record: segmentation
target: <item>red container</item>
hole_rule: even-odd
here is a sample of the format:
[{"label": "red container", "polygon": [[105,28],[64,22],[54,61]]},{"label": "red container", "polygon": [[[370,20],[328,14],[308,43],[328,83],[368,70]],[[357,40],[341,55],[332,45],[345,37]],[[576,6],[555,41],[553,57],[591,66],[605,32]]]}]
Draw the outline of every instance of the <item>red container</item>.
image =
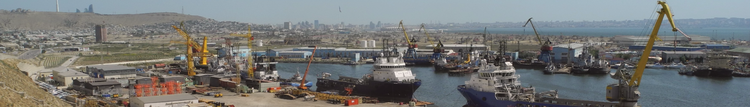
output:
[{"label": "red container", "polygon": [[347,101],[345,104],[345,106],[349,106],[358,105],[359,104],[359,100],[357,99],[350,99],[345,101]]},{"label": "red container", "polygon": [[162,68],[166,66],[166,64],[154,64],[154,67],[157,68]]}]

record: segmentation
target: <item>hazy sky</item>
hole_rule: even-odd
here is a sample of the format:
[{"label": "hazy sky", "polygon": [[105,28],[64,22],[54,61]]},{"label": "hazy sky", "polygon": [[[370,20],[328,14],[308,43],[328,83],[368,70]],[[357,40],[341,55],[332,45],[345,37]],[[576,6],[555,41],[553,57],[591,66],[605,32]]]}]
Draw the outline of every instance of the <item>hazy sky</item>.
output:
[{"label": "hazy sky", "polygon": [[[185,14],[197,15],[222,21],[234,21],[265,24],[280,24],[286,21],[294,22],[320,20],[320,22],[329,24],[342,22],[354,24],[367,24],[371,21],[375,22],[380,21],[384,23],[396,23],[403,19],[405,24],[416,25],[420,23],[439,22],[445,23],[452,22],[520,22],[532,17],[538,21],[627,20],[635,20],[648,19],[657,8],[657,0],[372,0],[366,1],[356,0],[224,0],[59,0],[60,12],[74,12],[77,8],[82,10],[93,4],[95,13],[110,14],[128,14],[152,12],[175,12],[180,13],[183,6]],[[675,19],[727,17],[750,18],[747,12],[750,8],[750,0],[670,0],[666,2],[671,6]],[[6,10],[18,8],[30,9],[36,11],[55,11],[55,0],[1,0],[0,9]]]}]

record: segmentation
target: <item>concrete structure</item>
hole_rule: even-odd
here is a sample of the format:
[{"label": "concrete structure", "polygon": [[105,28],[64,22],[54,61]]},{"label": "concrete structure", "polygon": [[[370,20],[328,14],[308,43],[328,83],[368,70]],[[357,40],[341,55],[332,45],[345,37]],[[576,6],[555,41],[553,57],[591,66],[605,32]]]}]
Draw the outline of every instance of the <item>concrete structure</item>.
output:
[{"label": "concrete structure", "polygon": [[[701,36],[693,35],[695,36],[690,36],[692,40],[690,42],[686,37],[682,36],[676,36],[678,37],[672,36],[659,36],[662,41],[655,41],[658,43],[673,43],[676,41],[680,44],[696,43],[701,43],[710,42],[711,38],[706,36]],[[645,45],[648,40],[648,36],[616,36],[612,39],[614,44],[621,46],[641,45]]]},{"label": "concrete structure", "polygon": [[73,82],[70,87],[80,92],[85,95],[92,95],[96,96],[101,95],[105,95],[120,94],[122,90],[121,91],[122,88],[121,83],[116,81],[107,81],[106,79],[96,78],[91,78],[87,79],[79,79],[73,80]]},{"label": "concrete structure", "polygon": [[[466,52],[467,51],[471,48],[472,48],[477,51],[483,51],[491,49],[489,48],[491,47],[479,44],[445,44],[443,45],[443,49],[448,49],[452,50],[456,52],[462,51]],[[429,49],[431,49],[435,46],[433,45],[428,45],[426,47]]]},{"label": "concrete structure", "polygon": [[118,79],[136,77],[136,72],[137,74],[136,68],[119,65],[97,65],[93,66],[87,66],[86,69],[86,73],[87,73],[93,77],[97,78]]},{"label": "concrete structure", "polygon": [[73,83],[73,80],[80,79],[88,79],[90,76],[87,74],[76,71],[67,71],[65,72],[53,71],[53,80],[54,80],[60,83],[61,86],[68,86]]},{"label": "concrete structure", "polygon": [[368,43],[367,40],[360,40],[359,42],[359,46],[362,48],[367,48],[368,47]]},{"label": "concrete structure", "polygon": [[375,40],[371,40],[367,43],[369,43],[369,47],[372,48],[376,48],[377,47],[376,42]]},{"label": "concrete structure", "polygon": [[570,44],[561,44],[553,46],[553,49],[550,55],[553,62],[567,62],[568,59],[571,59],[572,62],[574,58],[580,55],[583,51],[584,44],[576,43],[572,43]]},{"label": "concrete structure", "polygon": [[660,53],[660,57],[664,60],[671,58],[675,60],[673,61],[679,61],[680,57],[684,56],[690,58],[697,58],[702,57],[706,58],[707,56],[708,55],[704,52],[700,51],[662,51],[657,53]]},{"label": "concrete structure", "polygon": [[285,58],[308,58],[308,56],[312,55],[312,52],[308,51],[281,51],[277,53],[279,54],[278,55]]},{"label": "concrete structure", "polygon": [[108,40],[106,38],[107,34],[107,30],[105,26],[103,25],[95,25],[95,34],[96,42],[99,43],[104,43]]},{"label": "concrete structure", "polygon": [[291,30],[292,28],[291,22],[284,22],[284,27],[282,28]]},{"label": "concrete structure", "polygon": [[158,96],[136,97],[130,97],[130,106],[133,107],[183,107],[189,105],[187,104],[199,103],[198,98],[189,94],[185,93],[181,94],[165,95]]}]

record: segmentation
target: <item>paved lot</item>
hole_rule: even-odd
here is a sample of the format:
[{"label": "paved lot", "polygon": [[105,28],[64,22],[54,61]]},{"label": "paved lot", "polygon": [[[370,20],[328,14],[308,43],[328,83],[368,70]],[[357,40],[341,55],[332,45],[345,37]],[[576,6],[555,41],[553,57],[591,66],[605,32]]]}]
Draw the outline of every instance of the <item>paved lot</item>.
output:
[{"label": "paved lot", "polygon": [[41,50],[37,49],[33,49],[35,50],[30,50],[18,56],[18,59],[30,59],[35,57],[41,53]]},{"label": "paved lot", "polygon": [[[330,104],[325,101],[304,101],[300,98],[293,100],[288,100],[274,97],[274,93],[253,93],[248,97],[241,97],[231,92],[225,91],[221,91],[225,96],[220,98],[215,98],[212,96],[206,96],[202,95],[194,94],[193,95],[199,98],[212,100],[222,102],[229,105],[232,104],[238,107],[344,107],[344,104]],[[364,104],[354,105],[357,107],[408,107],[408,104],[403,105],[399,105],[395,103],[379,103],[377,104]]]}]

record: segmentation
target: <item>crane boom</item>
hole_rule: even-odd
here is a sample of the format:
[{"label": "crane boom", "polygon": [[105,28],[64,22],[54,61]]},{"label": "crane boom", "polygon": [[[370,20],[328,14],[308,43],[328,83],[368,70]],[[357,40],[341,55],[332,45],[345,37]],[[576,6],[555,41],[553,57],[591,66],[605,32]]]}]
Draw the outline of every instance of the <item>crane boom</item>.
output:
[{"label": "crane boom", "polygon": [[536,29],[535,28],[534,24],[533,26],[532,18],[534,17],[530,18],[529,18],[526,23],[526,24],[523,25],[524,28],[527,24],[531,23],[531,25],[533,29],[538,41],[540,45],[544,45],[542,42],[542,41]]},{"label": "crane boom", "polygon": [[407,42],[410,47],[413,45],[409,39],[408,35],[405,30],[405,28],[403,24],[403,20],[402,19],[399,23],[399,25],[402,29],[402,33],[403,32]]},{"label": "crane boom", "polygon": [[198,52],[199,52],[203,49],[199,46],[197,45],[199,44],[192,40],[192,39],[185,31],[180,28],[176,26],[172,25],[172,26],[179,34],[180,35],[187,40],[186,43],[187,41],[189,46],[190,44],[193,48],[193,51]]},{"label": "crane boom", "polygon": [[317,46],[314,46],[314,50],[313,51],[311,56],[310,54],[310,59],[306,68],[306,70],[302,80],[301,80],[299,88],[305,90],[308,88],[303,84],[305,84],[305,80],[307,75],[309,71],[309,66],[310,66],[314,56],[317,49]]},{"label": "crane boom", "polygon": [[672,27],[674,32],[679,31],[677,27],[675,26],[669,6],[664,2],[660,1],[657,3],[659,4],[663,7],[659,12],[658,10],[659,15],[657,20],[651,33],[649,37],[649,39],[641,56],[634,74],[630,80],[629,83],[630,86],[639,86],[641,79],[643,73],[645,69],[645,65],[647,64],[648,58],[652,49],[653,46],[656,39],[659,39],[657,35],[661,25],[664,16],[666,16],[670,23]]},{"label": "crane boom", "polygon": [[606,87],[606,99],[609,101],[619,101],[621,107],[634,107],[638,106],[637,102],[641,95],[638,90],[644,70],[655,41],[659,39],[657,35],[664,17],[666,15],[668,19],[673,28],[673,31],[679,31],[674,25],[671,13],[669,7],[666,3],[662,1],[658,1],[657,3],[662,6],[661,10],[657,12],[659,14],[653,29],[650,35],[647,43],[644,50],[641,55],[638,63],[634,73],[630,73],[622,67],[614,73],[610,75],[613,78],[618,80],[618,83],[611,84]]},{"label": "crane boom", "polygon": [[[251,52],[252,50],[252,40],[254,40],[253,36],[252,38],[251,26],[249,24],[248,27],[248,31],[247,35],[233,34],[229,34],[233,36],[243,37],[247,38],[248,42],[248,50],[249,48]],[[247,57],[248,65],[248,77],[250,78],[254,78],[253,58],[252,53],[252,52],[249,53]]]},{"label": "crane boom", "polygon": [[[428,41],[429,41],[430,45],[433,45],[434,44],[433,41],[431,41],[429,34],[427,32],[426,28],[423,26],[426,24],[423,24],[425,23],[421,24],[420,32],[423,28],[425,32],[424,32],[426,36]],[[434,46],[434,49],[438,49],[438,46]]]}]

